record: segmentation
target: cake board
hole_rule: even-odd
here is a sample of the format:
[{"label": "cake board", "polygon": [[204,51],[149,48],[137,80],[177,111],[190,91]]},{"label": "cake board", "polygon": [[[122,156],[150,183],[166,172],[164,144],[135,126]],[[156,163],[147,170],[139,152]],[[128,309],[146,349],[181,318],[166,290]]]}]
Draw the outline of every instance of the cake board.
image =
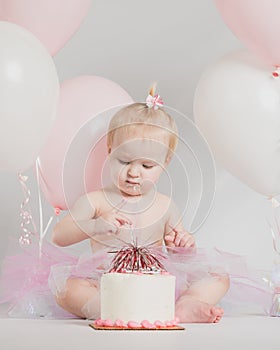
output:
[{"label": "cake board", "polygon": [[100,326],[96,325],[93,323],[89,324],[89,326],[96,330],[116,330],[129,331],[133,330],[140,331],[147,331],[145,330],[151,331],[149,330],[156,331],[160,331],[165,330],[169,331],[180,330],[185,330],[185,328],[181,326],[177,325],[175,326],[151,328],[136,327],[132,328],[125,327],[111,326]]}]

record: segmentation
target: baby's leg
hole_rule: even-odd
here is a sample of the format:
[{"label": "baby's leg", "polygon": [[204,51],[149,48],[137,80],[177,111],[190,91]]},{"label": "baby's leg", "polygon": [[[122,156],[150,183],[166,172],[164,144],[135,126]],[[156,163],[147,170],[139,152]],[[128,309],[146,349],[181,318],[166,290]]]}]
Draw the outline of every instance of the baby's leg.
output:
[{"label": "baby's leg", "polygon": [[222,275],[211,273],[209,277],[193,282],[190,286],[187,291],[188,295],[193,297],[198,300],[212,305],[216,305],[226,293],[228,291],[230,283],[227,275]]},{"label": "baby's leg", "polygon": [[56,297],[57,302],[62,308],[71,313],[79,317],[84,318],[94,318],[98,316],[100,307],[100,302],[98,284],[93,280],[89,279],[73,278],[69,278],[66,283],[65,291],[61,294]]},{"label": "baby's leg", "polygon": [[201,322],[205,323],[218,322],[221,318],[223,314],[223,309],[219,307],[215,306],[226,293],[229,287],[229,278],[224,275],[218,275],[212,274],[212,277],[206,278],[191,284],[189,288],[184,291],[176,302],[176,315],[180,320],[182,322]]}]

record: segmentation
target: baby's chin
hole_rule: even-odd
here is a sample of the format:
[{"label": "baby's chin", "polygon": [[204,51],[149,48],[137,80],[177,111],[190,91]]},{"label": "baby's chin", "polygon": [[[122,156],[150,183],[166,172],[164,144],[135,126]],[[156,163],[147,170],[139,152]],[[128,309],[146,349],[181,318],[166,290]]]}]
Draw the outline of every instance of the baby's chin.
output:
[{"label": "baby's chin", "polygon": [[145,182],[141,184],[135,184],[127,182],[122,183],[118,183],[117,187],[118,187],[119,190],[123,195],[131,197],[137,197],[152,193],[154,193],[156,189],[155,188],[154,184],[151,184],[150,180],[149,182]]},{"label": "baby's chin", "polygon": [[123,196],[132,198],[136,198],[134,199],[141,197],[146,196],[150,197],[151,195],[154,196],[155,194],[155,193],[152,189],[146,190],[139,190],[137,191],[133,190],[129,190],[121,188],[119,188],[119,189]]},{"label": "baby's chin", "polygon": [[125,188],[121,188],[119,187],[120,192],[125,196],[132,197],[138,197],[143,195],[142,191],[138,190],[133,190]]}]

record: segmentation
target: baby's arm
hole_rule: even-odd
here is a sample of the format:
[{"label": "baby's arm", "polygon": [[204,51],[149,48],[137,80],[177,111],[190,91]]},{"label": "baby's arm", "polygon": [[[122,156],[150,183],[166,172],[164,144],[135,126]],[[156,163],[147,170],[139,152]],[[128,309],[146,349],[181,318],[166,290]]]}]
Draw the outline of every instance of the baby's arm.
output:
[{"label": "baby's arm", "polygon": [[170,214],[167,221],[166,222],[165,227],[164,240],[167,247],[175,247],[190,248],[194,248],[195,246],[195,240],[192,234],[185,230],[182,223],[179,213],[179,212],[174,203],[171,203],[170,210]]},{"label": "baby's arm", "polygon": [[[131,224],[130,220],[116,210],[110,210],[101,215],[97,215],[96,205],[98,207],[100,198],[98,192],[91,194],[90,201],[88,195],[81,197],[75,204],[68,215],[65,216],[54,228],[52,236],[52,241],[59,246],[67,246],[93,237],[97,234],[113,234],[117,233],[120,226],[127,224]],[[95,207],[91,204],[94,202]]]}]

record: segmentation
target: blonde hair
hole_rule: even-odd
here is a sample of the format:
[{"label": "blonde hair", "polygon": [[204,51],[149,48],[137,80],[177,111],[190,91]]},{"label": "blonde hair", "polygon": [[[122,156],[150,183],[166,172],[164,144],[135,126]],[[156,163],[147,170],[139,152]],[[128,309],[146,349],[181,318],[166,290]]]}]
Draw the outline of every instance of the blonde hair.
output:
[{"label": "blonde hair", "polygon": [[[150,108],[144,103],[134,103],[127,106],[118,111],[112,118],[108,127],[107,142],[108,151],[110,152],[113,142],[116,136],[123,136],[126,138],[130,136],[139,136],[139,133],[145,139],[150,132],[159,131],[163,134],[168,135],[169,139],[169,150],[167,156],[168,158],[175,151],[178,141],[178,132],[176,124],[172,117],[162,108],[154,109],[155,108]],[[154,94],[154,87],[150,90],[150,94]]]}]

